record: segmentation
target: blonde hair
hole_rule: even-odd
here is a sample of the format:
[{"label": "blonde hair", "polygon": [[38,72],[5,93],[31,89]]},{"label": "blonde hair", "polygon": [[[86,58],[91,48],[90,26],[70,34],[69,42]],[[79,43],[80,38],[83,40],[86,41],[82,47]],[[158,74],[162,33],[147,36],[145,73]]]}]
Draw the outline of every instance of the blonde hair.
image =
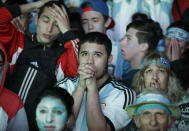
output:
[{"label": "blonde hair", "polygon": [[[160,58],[164,58],[164,59],[168,60],[165,54],[157,52],[150,52],[144,57],[143,64],[142,68],[137,72],[132,81],[131,87],[132,86],[136,92],[138,94],[142,92],[146,87],[145,84],[144,73],[146,69],[150,66],[152,61],[156,63],[160,63]],[[172,104],[173,103],[178,102],[182,100],[182,96],[186,93],[183,90],[183,89],[180,84],[180,82],[177,78],[175,74],[172,72],[168,66],[166,66],[160,65],[163,66],[166,70],[168,75],[167,88],[167,92],[168,97]]]}]

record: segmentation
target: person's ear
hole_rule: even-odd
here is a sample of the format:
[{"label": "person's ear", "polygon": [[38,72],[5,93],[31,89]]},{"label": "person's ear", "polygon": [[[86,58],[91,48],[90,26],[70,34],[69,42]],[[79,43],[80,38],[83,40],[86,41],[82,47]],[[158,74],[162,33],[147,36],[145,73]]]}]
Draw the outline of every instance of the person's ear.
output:
[{"label": "person's ear", "polygon": [[111,53],[108,59],[108,64],[110,64],[112,62],[113,58],[112,54]]},{"label": "person's ear", "polygon": [[137,128],[140,128],[140,123],[138,119],[141,119],[137,117],[140,117],[138,116],[137,116],[135,113],[132,117]]},{"label": "person's ear", "polygon": [[112,18],[110,17],[109,16],[105,23],[105,28],[107,29],[110,25],[112,22]]},{"label": "person's ear", "polygon": [[148,43],[141,43],[140,45],[140,49],[142,52],[146,52],[147,51],[149,47]]}]

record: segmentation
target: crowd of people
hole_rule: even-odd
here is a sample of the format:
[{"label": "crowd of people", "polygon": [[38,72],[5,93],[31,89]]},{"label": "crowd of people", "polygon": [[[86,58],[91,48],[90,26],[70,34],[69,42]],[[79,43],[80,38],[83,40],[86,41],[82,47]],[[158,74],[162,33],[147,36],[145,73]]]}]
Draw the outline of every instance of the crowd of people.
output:
[{"label": "crowd of people", "polygon": [[[180,19],[173,14],[168,15],[170,8],[179,5],[178,1],[168,2],[166,10],[164,10],[166,4],[161,1],[152,3],[135,1],[120,2],[112,0],[82,0],[75,2],[72,0],[37,0],[33,1],[19,0],[1,0],[0,3],[0,131],[73,131],[107,131],[121,130],[128,131],[167,131],[185,131],[189,130],[189,84],[188,80],[189,64],[188,58],[189,54],[189,26],[187,17],[188,9],[184,7],[186,11],[177,9]],[[32,20],[35,21],[34,33],[30,31]],[[165,12],[161,17],[156,11],[160,9]],[[117,19],[127,11],[129,14],[120,19]],[[131,3],[134,7],[130,10],[122,7],[126,4],[126,8],[131,8]],[[147,6],[151,9],[146,11]]]}]

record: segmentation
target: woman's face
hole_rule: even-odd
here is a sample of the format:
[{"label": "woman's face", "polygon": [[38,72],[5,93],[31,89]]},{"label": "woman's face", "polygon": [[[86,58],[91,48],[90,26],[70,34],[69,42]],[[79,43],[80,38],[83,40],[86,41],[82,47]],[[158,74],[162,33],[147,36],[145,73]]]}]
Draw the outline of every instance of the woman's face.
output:
[{"label": "woman's face", "polygon": [[150,66],[146,68],[144,72],[144,76],[145,86],[148,88],[157,88],[165,92],[167,92],[168,75],[168,73],[165,67],[164,66],[154,65],[150,65]]},{"label": "woman's face", "polygon": [[67,120],[67,111],[65,106],[60,99],[53,97],[48,96],[43,98],[42,98],[40,102],[37,106],[36,111],[36,119],[38,127],[40,131],[61,131],[63,130]]}]

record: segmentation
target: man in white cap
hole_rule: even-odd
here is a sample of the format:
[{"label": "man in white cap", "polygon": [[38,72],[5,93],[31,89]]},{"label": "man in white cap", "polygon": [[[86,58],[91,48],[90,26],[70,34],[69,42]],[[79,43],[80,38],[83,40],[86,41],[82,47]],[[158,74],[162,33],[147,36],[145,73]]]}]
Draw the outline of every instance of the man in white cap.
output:
[{"label": "man in white cap", "polygon": [[135,124],[137,128],[139,128],[140,131],[167,131],[168,127],[169,129],[176,118],[177,120],[180,116],[180,112],[179,108],[175,105],[170,104],[170,103],[166,95],[162,92],[158,90],[154,89],[146,89],[138,95],[137,98],[136,104],[132,105],[129,105],[127,108],[127,112],[129,116],[129,117],[133,118]]}]

